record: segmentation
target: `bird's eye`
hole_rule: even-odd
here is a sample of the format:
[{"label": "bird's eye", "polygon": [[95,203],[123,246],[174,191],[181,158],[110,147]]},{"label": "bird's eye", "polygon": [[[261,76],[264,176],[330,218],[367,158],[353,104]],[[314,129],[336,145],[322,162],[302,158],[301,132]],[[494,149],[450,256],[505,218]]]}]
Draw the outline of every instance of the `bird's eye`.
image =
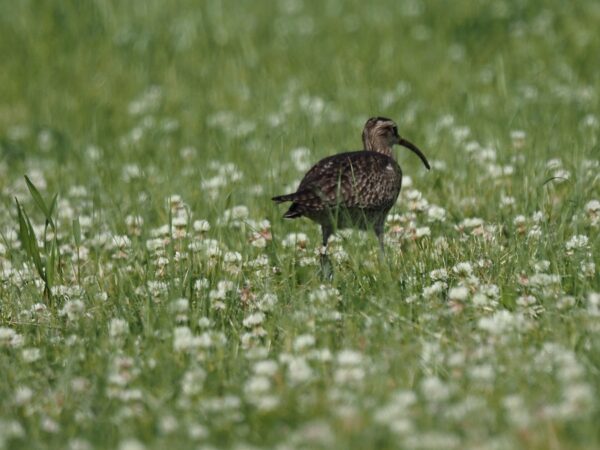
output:
[{"label": "bird's eye", "polygon": [[395,126],[394,125],[392,129],[395,136],[398,136],[398,128]]}]

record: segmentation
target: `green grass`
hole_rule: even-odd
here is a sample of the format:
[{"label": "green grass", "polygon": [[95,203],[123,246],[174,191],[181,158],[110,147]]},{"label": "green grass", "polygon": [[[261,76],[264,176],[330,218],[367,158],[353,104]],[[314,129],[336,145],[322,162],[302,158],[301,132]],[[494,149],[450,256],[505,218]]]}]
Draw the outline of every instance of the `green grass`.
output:
[{"label": "green grass", "polygon": [[[0,449],[326,448],[600,449],[600,209],[600,145],[599,6],[597,2],[471,1],[348,2],[138,1],[0,2],[0,256]],[[318,274],[319,229],[308,220],[284,221],[269,197],[291,191],[307,169],[293,159],[298,155],[309,165],[331,153],[359,148],[362,125],[373,114],[396,119],[402,135],[419,145],[434,166],[428,173],[410,151],[395,150],[408,179],[388,225],[385,263],[379,263],[375,236],[351,232],[330,243],[336,274],[324,285]],[[32,244],[21,241],[16,196],[40,241],[46,218],[22,176],[27,174],[47,204],[59,193],[46,244],[39,242],[43,265],[55,239],[60,254],[43,267],[54,267],[49,296],[31,256]],[[291,233],[304,233],[309,241],[301,248],[288,244]],[[210,223],[209,231],[194,230],[197,219]],[[73,219],[80,219],[81,243],[77,242]],[[239,220],[231,217],[236,206],[247,207]],[[258,231],[266,237],[264,247],[255,245]],[[446,213],[435,220],[437,204]]]}]

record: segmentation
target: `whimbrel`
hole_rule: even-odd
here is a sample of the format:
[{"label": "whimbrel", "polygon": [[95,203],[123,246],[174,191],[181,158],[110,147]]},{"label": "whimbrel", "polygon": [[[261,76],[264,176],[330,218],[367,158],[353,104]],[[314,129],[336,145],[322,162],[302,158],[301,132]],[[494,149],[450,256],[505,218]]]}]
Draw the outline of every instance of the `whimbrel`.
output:
[{"label": "whimbrel", "polygon": [[337,154],[322,159],[307,172],[294,193],[273,197],[272,200],[278,203],[292,201],[291,205],[283,217],[288,218],[306,217],[321,225],[323,244],[326,250],[328,239],[335,229],[347,228],[373,229],[378,239],[382,255],[384,251],[383,234],[385,218],[396,201],[401,189],[402,177],[401,168],[393,157],[392,148],[395,143],[412,150],[418,155],[428,170],[430,166],[425,156],[414,144],[399,136],[396,122],[384,117],[373,117],[366,122],[362,135],[364,150]]}]

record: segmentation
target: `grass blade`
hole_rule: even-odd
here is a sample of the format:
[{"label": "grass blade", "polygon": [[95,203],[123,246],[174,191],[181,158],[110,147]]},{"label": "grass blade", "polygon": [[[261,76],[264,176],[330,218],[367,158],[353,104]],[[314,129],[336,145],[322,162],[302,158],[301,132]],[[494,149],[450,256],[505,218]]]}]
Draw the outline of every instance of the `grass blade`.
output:
[{"label": "grass blade", "polygon": [[24,176],[27,186],[32,197],[34,201],[38,207],[44,214],[47,221],[49,217],[49,210],[46,205],[46,204],[38,190],[28,177],[29,176]]}]

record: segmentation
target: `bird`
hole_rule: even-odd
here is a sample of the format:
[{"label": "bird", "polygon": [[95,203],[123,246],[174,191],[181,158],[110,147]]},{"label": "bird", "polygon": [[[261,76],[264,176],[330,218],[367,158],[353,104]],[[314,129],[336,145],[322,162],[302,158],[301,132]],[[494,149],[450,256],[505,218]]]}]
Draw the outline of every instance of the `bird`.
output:
[{"label": "bird", "polygon": [[394,145],[401,145],[416,153],[429,171],[430,165],[422,151],[415,145],[399,135],[397,124],[391,119],[379,116],[369,118],[366,122],[362,134],[363,150],[339,153],[322,159],[309,169],[304,176],[295,192],[288,194],[271,197],[275,203],[292,202],[289,208],[283,217],[289,219],[307,217],[321,226],[323,251],[326,258],[328,239],[336,229],[355,228],[374,231],[379,242],[380,256],[384,256],[384,225],[386,217],[398,198],[402,184],[402,171],[393,154],[392,149]]}]

